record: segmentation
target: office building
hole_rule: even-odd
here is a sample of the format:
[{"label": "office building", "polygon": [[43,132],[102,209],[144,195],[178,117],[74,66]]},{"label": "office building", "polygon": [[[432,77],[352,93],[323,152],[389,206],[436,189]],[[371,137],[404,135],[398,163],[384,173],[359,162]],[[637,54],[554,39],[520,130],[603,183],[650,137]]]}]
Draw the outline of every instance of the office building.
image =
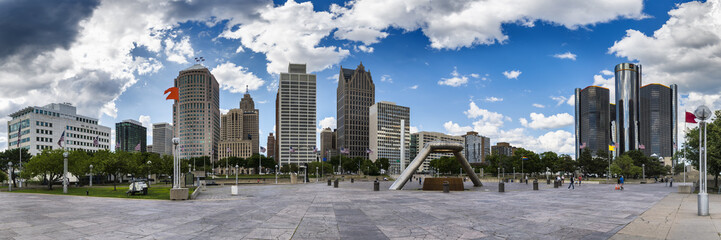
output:
[{"label": "office building", "polygon": [[275,158],[275,147],[276,143],[275,137],[272,132],[268,134],[267,141],[267,151],[266,156],[270,158]]},{"label": "office building", "polygon": [[576,158],[577,160],[583,150],[589,150],[593,156],[600,150],[607,151],[611,140],[611,117],[610,90],[599,86],[590,86],[583,89],[577,88],[575,91],[575,114],[576,142]]},{"label": "office building", "polygon": [[[99,125],[97,118],[78,115],[76,108],[69,103],[52,103],[42,107],[34,106],[24,108],[9,115],[12,118],[7,122],[8,126],[8,149],[14,149],[20,147],[27,149],[30,154],[36,155],[45,149],[57,149],[61,147],[57,144],[65,130],[64,142],[62,146],[69,150],[82,150],[90,152],[94,152],[104,149],[110,149],[111,128],[105,126]],[[18,130],[20,130],[20,137],[18,137]],[[18,146],[18,138],[20,138],[20,143]],[[97,144],[94,143],[97,138]]]},{"label": "office building", "polygon": [[147,147],[147,152],[151,153],[155,153],[153,150],[153,145],[147,145],[146,149]]},{"label": "office building", "polygon": [[640,91],[641,102],[639,128],[639,149],[649,156],[655,154],[660,157],[673,157],[674,147],[675,119],[678,114],[674,111],[678,108],[674,105],[677,88],[675,84],[668,86],[660,84],[649,84],[642,87]]},{"label": "office building", "polygon": [[279,87],[276,102],[276,106],[277,116],[276,120],[277,148],[280,164],[283,165],[292,163],[296,164],[310,162],[316,160],[316,154],[312,151],[316,144],[316,75],[306,73],[306,64],[289,64],[288,73],[280,73]]},{"label": "office building", "polygon": [[123,121],[116,124],[115,128],[116,132],[116,150],[130,152],[147,152],[147,128],[143,126],[140,122],[130,119],[123,120]]},{"label": "office building", "polygon": [[490,138],[479,135],[477,132],[471,131],[464,135],[463,134],[464,142],[464,148],[463,152],[465,156],[469,163],[484,163],[487,156],[491,154],[491,149]]},{"label": "office building", "polygon": [[[180,101],[173,104],[173,125],[177,134],[179,134],[180,142],[179,147],[183,150],[179,153],[181,158],[185,158],[205,156],[211,156],[211,159],[217,160],[220,135],[219,85],[217,81],[207,68],[200,64],[196,64],[179,72],[178,77],[174,79],[174,86],[178,88]],[[180,104],[179,109],[177,104]]]},{"label": "office building", "polygon": [[240,108],[230,109],[228,113],[221,115],[220,147],[219,158],[235,157],[246,158],[259,153],[259,111],[254,106],[254,102],[247,90],[239,105]]},{"label": "office building", "polygon": [[510,145],[509,143],[505,142],[498,142],[496,145],[491,147],[492,153],[492,154],[497,155],[509,156],[513,156],[517,148]]},{"label": "office building", "polygon": [[329,161],[331,157],[338,155],[338,150],[336,145],[337,137],[337,132],[335,129],[331,130],[330,128],[325,128],[321,130],[320,137],[320,157],[321,159],[325,158]]},{"label": "office building", "polygon": [[157,123],[153,124],[153,146],[154,146],[152,150],[148,149],[149,152],[153,152],[157,153],[161,155],[173,155],[173,146],[172,142],[173,134],[173,127],[171,124],[163,122],[164,123]]},{"label": "office building", "polygon": [[[382,101],[372,105],[369,110],[369,134],[370,148],[372,151],[369,155],[369,159],[374,161],[381,158],[389,159],[390,167],[391,172],[397,172],[401,167],[401,161],[405,161],[402,166],[407,166],[410,162],[409,155],[410,141],[410,108],[398,105],[392,102]],[[404,156],[401,156],[401,143],[404,143]],[[405,139],[401,141],[402,134]]]},{"label": "office building", "polygon": [[337,91],[337,105],[338,149],[344,148],[349,151],[348,157],[359,157],[368,158],[366,151],[369,147],[369,107],[375,103],[375,88],[370,71],[366,71],[362,63],[355,70],[342,68],[340,70]]},{"label": "office building", "polygon": [[[464,137],[460,136],[454,136],[441,133],[437,132],[431,132],[421,131],[423,132],[414,133],[410,135],[415,135],[415,137],[411,137],[411,141],[415,141],[415,143],[410,143],[415,146],[416,155],[420,152],[427,143],[435,142],[436,141],[464,143]],[[426,159],[423,163],[421,167],[418,171],[429,171],[429,164],[431,160],[438,159],[444,156],[449,157],[454,157],[453,153],[431,153]],[[415,158],[415,156],[412,157]]]},{"label": "office building", "polygon": [[630,150],[637,150],[639,143],[638,139],[639,129],[639,98],[640,86],[642,82],[642,69],[641,65],[626,63],[616,65],[615,70],[616,112],[615,122],[617,143],[616,154],[619,155]]}]

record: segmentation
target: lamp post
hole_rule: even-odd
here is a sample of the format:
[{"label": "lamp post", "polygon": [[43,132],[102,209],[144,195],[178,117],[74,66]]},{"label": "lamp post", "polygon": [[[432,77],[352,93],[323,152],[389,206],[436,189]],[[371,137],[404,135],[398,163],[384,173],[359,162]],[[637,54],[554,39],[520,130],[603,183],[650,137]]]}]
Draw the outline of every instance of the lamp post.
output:
[{"label": "lamp post", "polygon": [[67,160],[69,153],[67,152],[63,152],[64,161],[63,162],[63,193],[66,194],[67,194],[68,181],[67,175],[68,167],[68,160]]},{"label": "lamp post", "polygon": [[151,171],[151,166],[152,162],[150,160],[147,162],[148,166],[148,187],[150,187]]},{"label": "lamp post", "polygon": [[276,163],[275,168],[275,184],[277,184],[278,176],[278,166]]},{"label": "lamp post", "polygon": [[318,181],[318,177],[319,179],[318,173],[319,167],[316,167],[316,184]]},{"label": "lamp post", "polygon": [[498,182],[500,182],[500,176],[501,178],[500,172],[500,168],[499,166],[497,176]]},{"label": "lamp post", "polygon": [[513,174],[514,179],[515,181],[516,177],[515,167],[513,167]]},{"label": "lamp post", "polygon": [[695,110],[694,115],[700,120],[699,127],[699,174],[700,188],[698,196],[698,216],[709,216],[709,207],[707,189],[707,133],[705,120],[711,117],[712,111],[707,107],[702,105]]},{"label": "lamp post", "polygon": [[645,164],[642,164],[642,179],[645,183],[646,180],[645,179]]},{"label": "lamp post", "polygon": [[238,184],[238,169],[239,165],[236,164],[235,167],[235,179],[236,177],[235,182],[236,187]]},{"label": "lamp post", "polygon": [[174,147],[174,151],[173,158],[174,156],[173,169],[173,189],[179,189],[180,187],[180,180],[179,176],[180,174],[179,153],[177,147],[178,143],[179,145],[180,139],[178,138],[173,138],[172,140]]},{"label": "lamp post", "polygon": [[89,186],[92,187],[93,183],[93,171],[92,173],[93,165],[91,164],[89,165],[90,173],[90,177]]},{"label": "lamp post", "polygon": [[12,162],[8,162],[8,181],[9,191],[12,191]]}]

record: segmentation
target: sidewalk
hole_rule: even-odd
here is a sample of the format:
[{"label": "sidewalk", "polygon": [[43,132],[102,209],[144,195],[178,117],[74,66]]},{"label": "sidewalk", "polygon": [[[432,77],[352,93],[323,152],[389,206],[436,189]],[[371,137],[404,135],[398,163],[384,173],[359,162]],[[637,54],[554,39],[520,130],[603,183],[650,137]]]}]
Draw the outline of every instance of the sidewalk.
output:
[{"label": "sidewalk", "polygon": [[721,239],[721,195],[709,194],[709,208],[710,216],[706,216],[702,217],[697,215],[697,194],[687,194],[671,193],[618,232],[610,239]]}]

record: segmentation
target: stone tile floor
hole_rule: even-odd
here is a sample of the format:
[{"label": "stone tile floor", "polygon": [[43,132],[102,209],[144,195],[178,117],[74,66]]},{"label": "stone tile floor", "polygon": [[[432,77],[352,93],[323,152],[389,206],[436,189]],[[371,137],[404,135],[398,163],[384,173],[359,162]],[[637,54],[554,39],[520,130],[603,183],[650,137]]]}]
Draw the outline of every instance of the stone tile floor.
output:
[{"label": "stone tile floor", "polygon": [[448,193],[419,191],[417,182],[407,184],[404,191],[388,191],[391,182],[381,182],[381,192],[372,192],[372,182],[357,182],[343,181],[337,189],[324,183],[313,183],[293,185],[241,185],[240,196],[230,196],[230,186],[209,188],[195,201],[133,200],[70,196],[12,193],[0,192],[0,239],[222,239],[607,239],[672,191],[662,184],[627,185],[625,191],[614,191],[612,185],[585,184],[568,191],[565,187],[555,189],[543,182],[540,191],[530,191],[532,184],[507,183],[505,193],[497,193],[497,183],[488,183],[482,188],[473,188],[470,182],[465,183],[468,191]]}]

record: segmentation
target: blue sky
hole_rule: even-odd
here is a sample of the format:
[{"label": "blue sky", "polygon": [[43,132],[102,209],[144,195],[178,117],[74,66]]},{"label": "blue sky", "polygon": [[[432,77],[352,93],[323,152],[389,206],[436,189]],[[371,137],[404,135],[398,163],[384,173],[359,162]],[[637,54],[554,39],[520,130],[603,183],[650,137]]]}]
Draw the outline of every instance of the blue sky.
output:
[{"label": "blue sky", "polygon": [[[44,7],[81,9],[68,20],[78,26],[54,31],[46,28],[58,19],[37,19],[26,28],[59,36],[57,42],[31,41],[17,44],[18,51],[0,54],[4,61],[0,76],[4,84],[25,91],[6,91],[0,102],[0,112],[4,116],[24,106],[66,101],[76,103],[81,113],[99,117],[103,125],[110,126],[125,119],[135,119],[144,123],[171,122],[171,102],[164,100],[163,92],[182,69],[192,65],[194,57],[202,57],[221,83],[220,109],[237,108],[247,83],[260,113],[261,147],[274,126],[274,105],[278,74],[290,62],[307,63],[318,79],[318,127],[335,126],[335,91],[339,67],[354,68],[361,62],[372,74],[376,87],[376,101],[391,101],[411,108],[411,126],[416,130],[460,134],[472,129],[490,137],[492,142],[504,141],[536,151],[573,152],[573,105],[569,100],[574,88],[595,85],[611,87],[611,76],[604,73],[623,61],[644,63],[644,84],[654,82],[679,84],[682,109],[702,104],[721,106],[718,83],[711,76],[718,76],[721,63],[714,54],[692,54],[687,52],[707,52],[721,49],[719,1],[694,2],[658,0],[532,1],[477,1],[469,0],[449,2],[359,0],[351,4],[344,1],[287,2],[254,0],[241,2],[209,1],[199,7],[197,2],[178,2],[168,5],[158,4],[83,1],[84,8],[62,5]],[[7,129],[0,129],[0,149],[7,146]],[[0,30],[9,33],[15,26],[0,26]],[[21,61],[32,62],[27,66],[17,66]],[[46,90],[37,85],[52,86]],[[694,67],[671,68],[675,65]]]}]

